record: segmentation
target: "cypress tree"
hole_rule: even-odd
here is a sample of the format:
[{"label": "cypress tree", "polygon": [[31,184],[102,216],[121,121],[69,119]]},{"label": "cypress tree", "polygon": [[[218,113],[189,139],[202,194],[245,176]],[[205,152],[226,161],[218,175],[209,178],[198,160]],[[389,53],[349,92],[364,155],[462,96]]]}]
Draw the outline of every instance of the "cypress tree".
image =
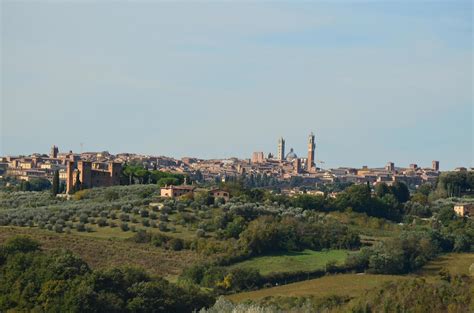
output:
[{"label": "cypress tree", "polygon": [[76,179],[75,183],[73,187],[73,191],[74,193],[80,190],[81,190],[82,185],[81,187],[80,175],[79,170],[76,175]]},{"label": "cypress tree", "polygon": [[54,173],[53,177],[52,186],[52,195],[55,196],[59,193],[60,184],[59,179],[59,172],[57,169]]}]

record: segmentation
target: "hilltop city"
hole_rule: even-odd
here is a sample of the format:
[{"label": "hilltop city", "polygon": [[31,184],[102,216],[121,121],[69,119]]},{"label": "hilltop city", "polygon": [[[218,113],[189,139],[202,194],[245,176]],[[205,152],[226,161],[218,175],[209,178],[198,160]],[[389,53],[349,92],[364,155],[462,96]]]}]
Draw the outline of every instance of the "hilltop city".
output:
[{"label": "hilltop city", "polygon": [[[440,161],[433,160],[430,168],[419,167],[416,163],[403,167],[396,166],[394,162],[388,162],[384,168],[370,168],[366,165],[359,168],[344,167],[325,169],[317,166],[316,156],[316,136],[312,133],[308,136],[307,157],[299,157],[292,148],[286,154],[285,138],[279,138],[277,145],[276,154],[260,152],[254,152],[250,159],[240,159],[236,158],[207,160],[191,157],[184,157],[180,160],[169,157],[144,155],[129,153],[121,153],[114,155],[106,151],[74,153],[73,151],[60,152],[58,146],[52,146],[49,155],[38,153],[34,153],[28,156],[10,156],[0,157],[0,175],[23,181],[29,181],[33,179],[45,179],[52,181],[55,171],[59,172],[59,181],[65,185],[65,192],[70,194],[76,181],[80,180],[84,188],[119,185],[123,167],[127,164],[140,164],[145,170],[156,170],[173,173],[186,174],[200,182],[223,182],[241,177],[245,177],[252,181],[262,181],[261,186],[282,186],[282,193],[294,193],[299,191],[291,188],[297,181],[297,185],[311,185],[315,186],[328,183],[367,183],[374,186],[382,182],[388,185],[398,182],[402,182],[413,189],[425,183],[435,183],[440,173]],[[469,169],[460,167],[454,171],[465,171]]]}]

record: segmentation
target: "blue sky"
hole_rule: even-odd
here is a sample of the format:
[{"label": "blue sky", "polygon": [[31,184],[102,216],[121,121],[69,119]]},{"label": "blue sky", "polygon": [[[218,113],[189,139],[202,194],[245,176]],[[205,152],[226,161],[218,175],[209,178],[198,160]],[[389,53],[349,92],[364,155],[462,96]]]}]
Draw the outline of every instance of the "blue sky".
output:
[{"label": "blue sky", "polygon": [[80,142],[86,151],[132,152],[180,157],[193,156],[206,158],[249,157],[252,151],[276,152],[277,139],[282,135],[299,156],[305,156],[307,136],[311,130],[316,134],[317,159],[325,161],[325,166],[382,166],[389,160],[400,166],[416,163],[425,167],[434,159],[440,160],[442,169],[473,165],[473,93],[472,2],[447,1],[297,2],[221,2],[199,1],[191,2],[1,1],[1,139],[0,154],[28,154],[35,151],[47,152],[54,143],[62,150],[80,151]]}]

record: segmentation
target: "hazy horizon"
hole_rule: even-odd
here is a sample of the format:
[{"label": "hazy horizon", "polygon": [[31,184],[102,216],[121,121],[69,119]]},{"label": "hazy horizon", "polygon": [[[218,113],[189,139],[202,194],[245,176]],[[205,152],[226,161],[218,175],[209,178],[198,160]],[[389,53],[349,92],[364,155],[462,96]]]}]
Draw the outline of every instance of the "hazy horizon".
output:
[{"label": "hazy horizon", "polygon": [[47,153],[53,143],[63,151],[87,151],[127,152],[175,157],[192,156],[206,159],[236,157],[249,159],[253,150],[276,154],[278,137],[285,137],[287,153],[292,146],[299,157],[306,157],[307,135],[312,131],[316,134],[316,158],[325,162],[324,168],[343,166],[384,166],[389,160],[401,167],[413,163],[429,168],[432,160],[440,160],[441,170],[474,166],[473,121],[472,2],[310,3],[304,2],[178,2],[23,2],[1,1],[1,133],[0,155]]}]

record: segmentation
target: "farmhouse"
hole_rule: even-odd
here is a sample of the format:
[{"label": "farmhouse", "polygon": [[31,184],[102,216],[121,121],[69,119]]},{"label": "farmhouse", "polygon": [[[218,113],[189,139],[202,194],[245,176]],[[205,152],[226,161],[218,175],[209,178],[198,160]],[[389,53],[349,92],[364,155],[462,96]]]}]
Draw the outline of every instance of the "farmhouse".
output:
[{"label": "farmhouse", "polygon": [[457,204],[454,206],[454,210],[457,215],[460,216],[464,217],[465,216],[474,216],[474,204]]},{"label": "farmhouse", "polygon": [[184,185],[180,186],[176,186],[170,185],[172,186],[166,186],[161,188],[160,193],[161,196],[164,197],[173,198],[182,196],[188,194],[194,194],[195,187],[194,186]]}]

